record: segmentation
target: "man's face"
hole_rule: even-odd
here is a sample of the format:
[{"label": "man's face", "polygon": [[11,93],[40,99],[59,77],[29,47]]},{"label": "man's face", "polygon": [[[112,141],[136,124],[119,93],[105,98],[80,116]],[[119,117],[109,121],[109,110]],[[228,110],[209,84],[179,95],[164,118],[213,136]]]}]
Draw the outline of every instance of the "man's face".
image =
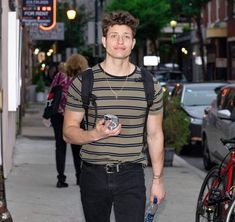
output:
[{"label": "man's face", "polygon": [[106,49],[107,54],[113,58],[122,59],[128,58],[135,44],[135,39],[133,38],[133,34],[131,28],[125,25],[113,25],[115,26],[109,27],[106,37],[103,37],[102,40],[103,45]]}]

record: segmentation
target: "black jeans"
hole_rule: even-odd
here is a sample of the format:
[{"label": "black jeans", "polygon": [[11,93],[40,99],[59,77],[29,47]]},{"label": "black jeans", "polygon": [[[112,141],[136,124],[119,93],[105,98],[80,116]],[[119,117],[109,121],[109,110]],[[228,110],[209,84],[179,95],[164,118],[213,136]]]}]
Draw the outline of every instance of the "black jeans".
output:
[{"label": "black jeans", "polygon": [[82,164],[82,168],[80,180],[80,184],[81,198],[86,222],[109,222],[112,206],[113,204],[116,222],[143,222],[144,218],[146,198],[146,191],[144,179],[144,175],[143,168],[141,164],[135,164],[130,168],[122,170],[117,173],[111,173],[109,174],[106,172],[104,167],[92,167]]},{"label": "black jeans", "polygon": [[[66,153],[66,149],[67,145],[63,138],[63,125],[64,117],[62,114],[58,113],[54,115],[53,115],[51,119],[52,126],[54,130],[55,139],[56,143],[56,148],[55,152],[56,160],[56,167],[58,174],[57,178],[60,182],[64,182],[66,180],[66,176],[64,175],[65,167]],[[81,147],[82,146],[78,145],[71,144],[72,153],[73,157],[73,160],[75,168],[77,180],[79,180],[81,170],[80,169],[81,160],[80,155],[80,151]]]}]

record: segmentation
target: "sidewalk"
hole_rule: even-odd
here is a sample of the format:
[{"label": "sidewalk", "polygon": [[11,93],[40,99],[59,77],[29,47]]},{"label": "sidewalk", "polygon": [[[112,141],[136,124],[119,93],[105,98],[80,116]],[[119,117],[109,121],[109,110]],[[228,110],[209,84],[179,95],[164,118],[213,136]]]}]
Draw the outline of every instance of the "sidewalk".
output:
[{"label": "sidewalk", "polygon": [[[67,181],[70,187],[63,189],[58,189],[55,187],[56,181],[56,174],[53,133],[51,128],[44,127],[41,122],[41,114],[43,105],[33,104],[29,109],[23,120],[23,126],[22,135],[17,138],[14,154],[14,166],[6,181],[6,192],[8,208],[13,218],[13,222],[85,222],[82,210],[79,187],[75,183],[75,173],[71,154],[71,150],[68,145],[67,154],[66,169]],[[164,203],[160,205],[155,221],[170,222],[176,221],[179,222],[189,222],[194,221],[197,196],[205,174],[201,171],[188,164],[182,159],[175,154],[173,166],[164,168],[164,177],[167,195]],[[148,196],[151,180],[151,167],[145,169],[147,194]],[[112,214],[111,222],[115,221]]]}]

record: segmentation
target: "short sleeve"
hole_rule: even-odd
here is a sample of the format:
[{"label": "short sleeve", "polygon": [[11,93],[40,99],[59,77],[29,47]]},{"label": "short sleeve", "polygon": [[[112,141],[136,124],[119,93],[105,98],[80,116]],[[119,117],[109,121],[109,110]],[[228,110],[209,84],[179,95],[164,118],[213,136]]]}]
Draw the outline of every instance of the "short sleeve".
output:
[{"label": "short sleeve", "polygon": [[66,110],[67,109],[74,111],[83,112],[84,112],[84,109],[82,105],[81,92],[81,79],[78,77],[76,77],[72,82],[68,89],[67,96]]},{"label": "short sleeve", "polygon": [[163,91],[161,86],[159,82],[155,83],[154,84],[154,91],[155,89],[154,98],[153,104],[150,108],[150,109],[149,113],[153,115],[159,113],[159,112],[163,112]]}]

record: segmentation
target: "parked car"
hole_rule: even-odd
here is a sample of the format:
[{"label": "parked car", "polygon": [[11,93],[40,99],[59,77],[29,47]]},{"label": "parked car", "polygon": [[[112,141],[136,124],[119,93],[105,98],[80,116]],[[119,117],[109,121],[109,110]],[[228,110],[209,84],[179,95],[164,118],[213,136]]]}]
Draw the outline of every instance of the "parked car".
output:
[{"label": "parked car", "polygon": [[[173,90],[172,93],[171,97],[179,97],[180,99],[182,109],[185,111],[190,118],[190,134],[191,132],[189,143],[194,144],[198,142],[200,143],[201,141],[201,130],[202,120],[204,112],[204,109],[209,106],[210,106],[211,102],[216,98],[216,93],[218,89],[225,85],[225,83],[186,83],[182,84],[176,84],[176,85]],[[177,127],[176,125],[176,129],[177,131]]]},{"label": "parked car", "polygon": [[166,86],[168,88],[169,92],[170,95],[176,83],[182,83],[187,82],[187,80],[183,72],[182,72],[178,70],[160,69],[161,70],[157,70],[153,71],[154,79],[155,81],[159,81],[161,85],[162,86]]},{"label": "parked car", "polygon": [[202,128],[202,136],[203,156],[203,160],[205,169],[208,170],[216,163],[218,164],[225,157],[228,152],[226,148],[222,144],[220,141],[221,138],[230,139],[235,137],[235,84],[230,84],[221,88],[216,98],[213,102],[210,108],[205,109],[205,114],[203,119]]}]

